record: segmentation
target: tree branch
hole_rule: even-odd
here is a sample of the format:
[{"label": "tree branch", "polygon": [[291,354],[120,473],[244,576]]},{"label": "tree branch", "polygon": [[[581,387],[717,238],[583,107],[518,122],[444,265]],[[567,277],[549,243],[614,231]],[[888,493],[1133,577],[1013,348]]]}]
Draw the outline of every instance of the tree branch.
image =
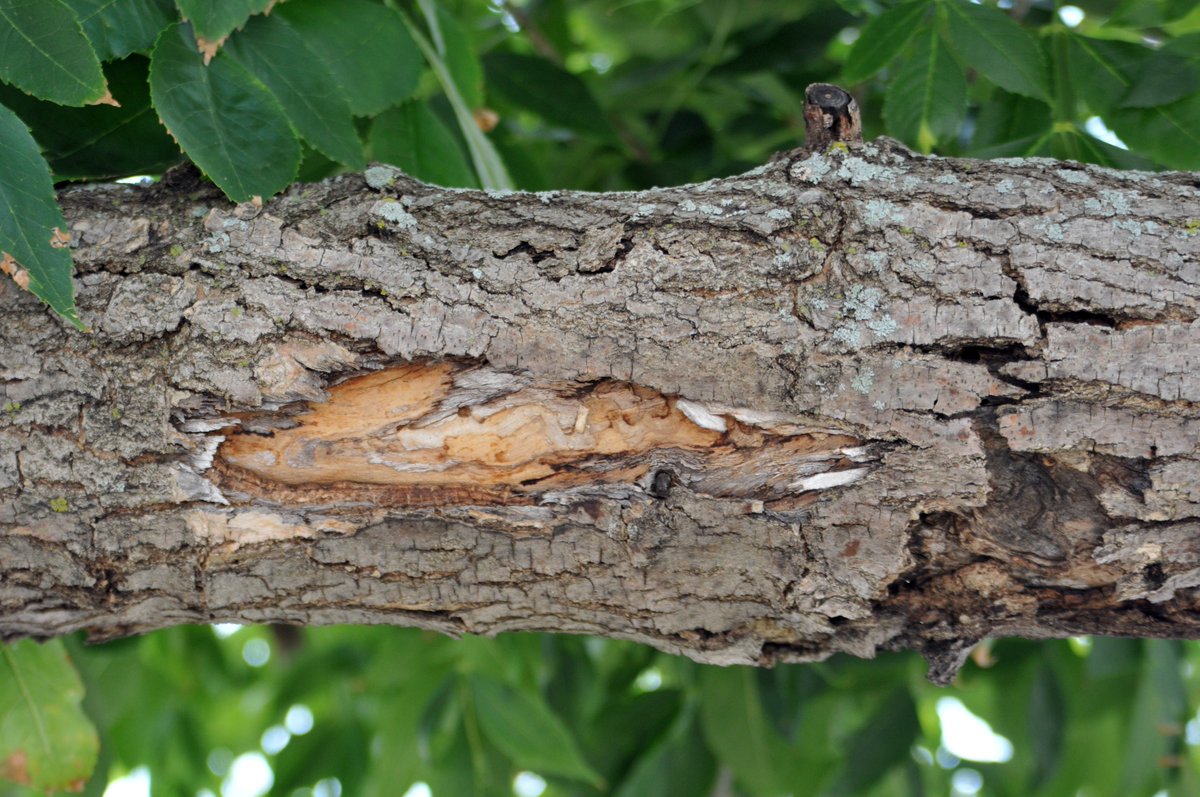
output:
[{"label": "tree branch", "polygon": [[678,188],[620,194],[470,192],[426,186],[385,167],[293,190],[262,207],[229,205],[203,187],[79,186],[61,193],[74,234],[81,313],[95,334],[75,335],[10,286],[0,336],[0,636],[49,636],[85,627],[101,639],[183,622],[398,623],[453,633],[546,630],[630,638],[706,662],[767,664],[904,647],[925,650],[937,679],[950,678],[970,645],[987,634],[1196,636],[1195,588],[1199,583],[1197,236],[1200,214],[1193,175],[1125,173],[1048,160],[982,162],[920,157],[883,140],[813,153],[798,151],[744,175]]}]

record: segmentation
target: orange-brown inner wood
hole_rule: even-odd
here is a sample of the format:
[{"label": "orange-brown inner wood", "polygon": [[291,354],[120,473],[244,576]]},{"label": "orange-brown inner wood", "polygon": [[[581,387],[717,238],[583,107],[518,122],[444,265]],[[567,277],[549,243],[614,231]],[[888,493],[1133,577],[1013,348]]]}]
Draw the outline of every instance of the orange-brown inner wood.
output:
[{"label": "orange-brown inner wood", "polygon": [[293,428],[275,430],[272,435],[232,433],[218,451],[218,471],[247,492],[259,494],[268,486],[277,486],[277,499],[303,485],[322,493],[367,490],[377,502],[386,493],[391,501],[429,503],[416,497],[441,489],[468,502],[486,494],[501,502],[517,494],[599,483],[632,483],[644,477],[663,453],[688,458],[692,466],[705,470],[708,482],[731,482],[731,489],[708,488],[714,493],[749,494],[772,476],[763,469],[778,470],[777,478],[791,479],[789,462],[836,457],[836,449],[856,444],[850,436],[827,434],[775,435],[726,417],[726,431],[703,428],[684,414],[673,399],[647,388],[620,382],[529,384],[483,391],[455,382],[474,366],[448,362],[404,364],[352,379],[330,388],[327,402],[310,403]]}]

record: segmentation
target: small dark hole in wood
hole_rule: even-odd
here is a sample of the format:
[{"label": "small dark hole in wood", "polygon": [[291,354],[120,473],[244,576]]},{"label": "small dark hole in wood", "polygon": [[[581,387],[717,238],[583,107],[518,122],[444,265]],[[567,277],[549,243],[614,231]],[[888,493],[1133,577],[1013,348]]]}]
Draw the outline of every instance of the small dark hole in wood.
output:
[{"label": "small dark hole in wood", "polygon": [[660,499],[666,498],[669,494],[674,481],[674,474],[669,469],[663,469],[655,472],[653,476],[649,492],[653,496]]}]

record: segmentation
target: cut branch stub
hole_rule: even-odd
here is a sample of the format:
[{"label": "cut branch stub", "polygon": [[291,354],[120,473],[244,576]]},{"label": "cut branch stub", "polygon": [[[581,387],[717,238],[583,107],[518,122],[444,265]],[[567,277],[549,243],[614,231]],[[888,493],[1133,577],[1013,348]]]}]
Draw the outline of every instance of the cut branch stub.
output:
[{"label": "cut branch stub", "polygon": [[758,501],[767,509],[786,510],[810,503],[822,488],[851,483],[866,475],[869,458],[858,440],[834,430],[806,428],[782,414],[752,412],[669,397],[642,386],[610,380],[586,384],[535,380],[483,366],[440,361],[397,365],[334,385],[326,402],[311,405],[264,435],[264,419],[247,413],[229,420],[243,429],[221,444],[216,462],[225,496],[258,496],[282,503],[309,504],[318,490],[324,502],[347,504],[369,500],[373,505],[528,504],[544,493],[605,485],[660,495],[666,471],[699,494]]},{"label": "cut branch stub", "polygon": [[805,94],[806,149],[813,151],[823,149],[836,142],[860,143],[862,139],[860,115],[856,100],[842,88],[829,84],[817,83],[808,85]]}]

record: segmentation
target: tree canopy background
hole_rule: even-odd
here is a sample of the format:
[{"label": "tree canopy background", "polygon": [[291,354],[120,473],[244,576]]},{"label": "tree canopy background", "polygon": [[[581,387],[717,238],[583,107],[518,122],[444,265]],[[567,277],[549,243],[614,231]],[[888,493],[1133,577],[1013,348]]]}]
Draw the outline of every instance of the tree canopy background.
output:
[{"label": "tree canopy background", "polygon": [[[67,228],[54,202],[54,183],[160,174],[186,154],[234,201],[246,201],[382,160],[435,184],[497,190],[628,190],[741,173],[802,142],[804,87],[819,80],[845,85],[861,103],[866,138],[888,134],[923,152],[980,158],[1046,156],[1127,168],[1200,169],[1200,4],[1178,0],[971,3],[966,0],[590,0],[440,0],[242,0],[210,4],[201,0],[0,0],[0,244],[4,270],[74,323]],[[202,626],[85,648],[81,640],[0,647],[0,774],[31,785],[0,785],[4,797],[71,788],[100,796],[109,780],[144,766],[156,795],[218,794],[238,768],[270,767],[272,795],[399,795],[420,781],[436,795],[596,795],[1088,795],[1200,794],[1199,650],[1191,643],[1102,639],[1036,643],[1008,639],[982,645],[951,691],[925,683],[920,658],[902,655],[763,670],[710,668],[619,641],[531,635],[454,640],[393,628],[248,628],[221,634]],[[1008,761],[963,761],[941,727],[952,695],[1013,744]]]}]

